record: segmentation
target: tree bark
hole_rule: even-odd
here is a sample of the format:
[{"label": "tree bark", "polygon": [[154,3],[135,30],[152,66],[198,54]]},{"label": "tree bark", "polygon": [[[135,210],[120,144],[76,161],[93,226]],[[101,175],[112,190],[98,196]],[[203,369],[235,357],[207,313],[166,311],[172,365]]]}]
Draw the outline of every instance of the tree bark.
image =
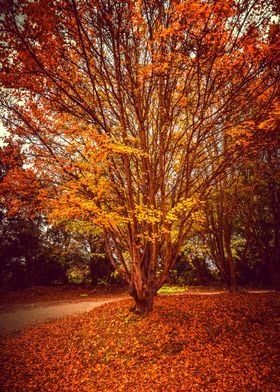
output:
[{"label": "tree bark", "polygon": [[229,281],[229,291],[232,292],[237,292],[238,287],[237,282],[236,270],[236,266],[233,258],[232,255],[228,256],[229,274],[230,272]]},{"label": "tree bark", "polygon": [[133,298],[135,303],[134,304],[130,310],[135,313],[141,316],[145,316],[149,314],[153,309],[154,298],[155,298],[157,292],[156,287],[153,282],[150,282],[143,285],[143,289],[140,294],[136,288],[135,283],[132,278],[132,280],[129,289],[129,293]]},{"label": "tree bark", "polygon": [[150,295],[148,294],[145,298],[140,300],[139,298],[135,297],[134,298],[135,303],[131,309],[133,312],[140,316],[147,316],[153,309],[153,304],[155,295]]},{"label": "tree bark", "polygon": [[226,219],[224,223],[224,244],[225,248],[226,260],[228,266],[229,276],[229,291],[232,292],[237,292],[237,287],[238,289],[237,283],[236,264],[232,253],[231,244],[232,229],[230,224],[228,222],[228,217],[229,215],[227,209],[225,217]]},{"label": "tree bark", "polygon": [[276,291],[280,291],[280,270],[279,266],[280,258],[280,250],[278,250],[274,252],[273,256],[269,259],[268,264],[269,271],[271,279],[273,286]]}]

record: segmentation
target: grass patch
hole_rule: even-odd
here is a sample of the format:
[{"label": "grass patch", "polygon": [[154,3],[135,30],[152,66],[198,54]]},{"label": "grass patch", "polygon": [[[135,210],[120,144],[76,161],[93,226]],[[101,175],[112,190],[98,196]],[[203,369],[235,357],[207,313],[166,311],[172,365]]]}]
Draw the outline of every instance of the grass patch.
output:
[{"label": "grass patch", "polygon": [[187,291],[187,289],[186,287],[178,286],[174,286],[164,285],[159,289],[158,293],[161,294],[171,294],[182,293]]}]

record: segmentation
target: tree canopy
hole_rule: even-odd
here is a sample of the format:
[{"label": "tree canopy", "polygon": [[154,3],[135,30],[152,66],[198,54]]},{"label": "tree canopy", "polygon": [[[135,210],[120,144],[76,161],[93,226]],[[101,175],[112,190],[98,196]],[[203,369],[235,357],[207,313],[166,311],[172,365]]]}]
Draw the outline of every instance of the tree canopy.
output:
[{"label": "tree canopy", "polygon": [[113,265],[130,282],[130,292],[135,300],[135,311],[145,314],[151,310],[154,295],[167,278],[186,240],[204,224],[202,209],[214,185],[228,177],[234,165],[241,161],[246,144],[250,143],[275,99],[278,79],[277,66],[279,28],[274,21],[277,12],[273,1],[249,0],[206,1],[148,0],[62,0],[14,1],[0,0],[4,12],[0,22],[2,70],[1,75],[1,105],[4,123],[9,131],[11,142],[19,146],[24,157],[24,163],[35,179],[24,185],[24,191],[32,193],[36,189],[40,209],[54,222],[67,224],[73,229],[91,232],[98,226],[104,231],[108,254]]}]

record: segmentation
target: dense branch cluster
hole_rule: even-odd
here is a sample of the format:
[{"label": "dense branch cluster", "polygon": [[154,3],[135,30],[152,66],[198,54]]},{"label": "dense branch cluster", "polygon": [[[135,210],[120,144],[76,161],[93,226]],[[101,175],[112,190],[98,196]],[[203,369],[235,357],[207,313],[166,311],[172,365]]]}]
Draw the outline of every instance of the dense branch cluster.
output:
[{"label": "dense branch cluster", "polygon": [[129,280],[132,294],[140,311],[150,307],[157,289],[164,283],[185,242],[201,224],[201,211],[209,194],[219,181],[229,181],[233,165],[237,164],[243,151],[241,144],[236,142],[236,134],[246,139],[249,125],[255,129],[262,120],[276,94],[277,30],[272,22],[274,13],[273,2],[251,0],[206,2],[186,1],[115,0],[11,1],[1,0],[5,12],[1,21],[1,56],[3,60],[1,82],[1,105],[12,140],[22,146],[27,164],[36,174],[43,210],[56,222],[82,222],[100,226],[104,231],[107,242],[107,251],[112,263]]}]

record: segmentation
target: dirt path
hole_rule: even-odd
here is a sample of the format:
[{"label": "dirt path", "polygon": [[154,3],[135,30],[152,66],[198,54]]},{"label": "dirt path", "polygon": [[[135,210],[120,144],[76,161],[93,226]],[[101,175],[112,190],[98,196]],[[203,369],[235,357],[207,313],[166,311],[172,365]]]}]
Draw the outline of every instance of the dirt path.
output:
[{"label": "dirt path", "polygon": [[18,332],[22,329],[42,322],[50,321],[67,316],[87,312],[104,304],[122,300],[129,297],[121,296],[123,297],[115,297],[90,301],[72,302],[55,302],[55,304],[49,303],[35,303],[12,307],[10,311],[0,313],[0,335],[5,335],[11,333]]},{"label": "dirt path", "polygon": [[[11,333],[20,332],[22,329],[44,322],[52,321],[56,319],[89,311],[104,304],[118,301],[129,298],[126,294],[122,296],[109,297],[103,299],[101,298],[89,301],[60,301],[42,302],[20,305],[13,305],[1,312],[0,313],[0,336],[6,335]],[[224,291],[188,292],[183,293],[173,294],[174,295],[213,295],[224,294]],[[251,290],[246,293],[265,293],[270,291],[264,290]]]}]

